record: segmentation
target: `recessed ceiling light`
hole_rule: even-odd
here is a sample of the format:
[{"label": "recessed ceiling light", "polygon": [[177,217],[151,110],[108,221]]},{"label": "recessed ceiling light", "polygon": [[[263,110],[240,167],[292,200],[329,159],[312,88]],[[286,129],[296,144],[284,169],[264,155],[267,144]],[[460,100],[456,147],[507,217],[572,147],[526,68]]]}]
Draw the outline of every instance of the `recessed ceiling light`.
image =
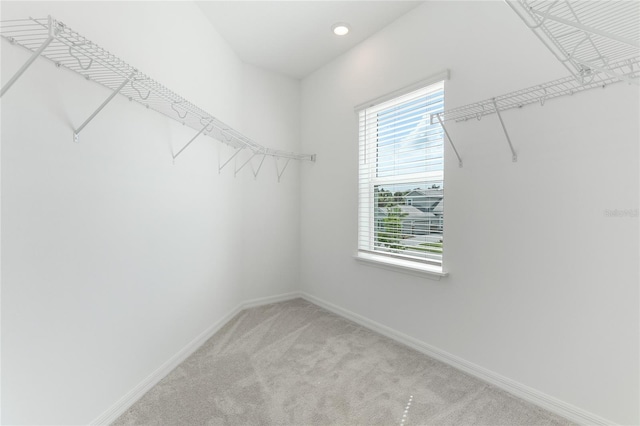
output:
[{"label": "recessed ceiling light", "polygon": [[349,31],[350,30],[349,26],[345,23],[337,23],[332,26],[332,30],[335,35],[341,36],[346,35]]}]

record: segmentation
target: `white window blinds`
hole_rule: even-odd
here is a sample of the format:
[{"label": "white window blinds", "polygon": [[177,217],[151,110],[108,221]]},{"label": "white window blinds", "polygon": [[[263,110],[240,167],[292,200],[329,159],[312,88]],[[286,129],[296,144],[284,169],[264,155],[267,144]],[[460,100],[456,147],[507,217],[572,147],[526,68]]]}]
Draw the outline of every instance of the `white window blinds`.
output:
[{"label": "white window blinds", "polygon": [[443,134],[440,124],[430,124],[430,114],[442,112],[444,108],[444,82],[443,81],[358,111],[359,117],[359,221],[358,244],[359,251],[437,265],[442,264],[444,215]]}]

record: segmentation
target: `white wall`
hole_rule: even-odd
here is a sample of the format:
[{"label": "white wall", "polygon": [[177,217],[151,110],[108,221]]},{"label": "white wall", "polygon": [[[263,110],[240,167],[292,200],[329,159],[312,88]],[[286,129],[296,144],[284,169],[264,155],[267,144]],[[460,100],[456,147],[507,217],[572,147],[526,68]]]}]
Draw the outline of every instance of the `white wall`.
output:
[{"label": "white wall", "polygon": [[[243,301],[297,291],[299,286],[300,219],[299,174],[299,161],[290,161],[278,182],[274,157],[266,157],[256,179],[251,171],[245,171],[252,165],[253,172],[257,172],[263,157],[257,156],[243,169],[246,182],[243,199],[242,222],[243,234],[247,236],[243,241],[243,257],[248,260],[247,267],[243,269]],[[242,127],[246,135],[271,148],[298,153],[300,140],[300,81],[245,64],[242,92]],[[246,154],[239,161],[238,168],[250,157]],[[285,165],[286,159],[277,161],[281,171]]]},{"label": "white wall", "polygon": [[[218,175],[217,165],[231,154],[230,149],[202,136],[172,164],[171,155],[194,135],[194,131],[118,96],[81,132],[79,145],[72,142],[72,127],[80,125],[109,94],[105,89],[39,59],[2,98],[2,424],[85,424],[92,421],[184,346],[246,299],[291,290],[298,279],[297,267],[284,271],[276,249],[263,258],[257,256],[265,247],[280,247],[294,241],[285,253],[297,263],[299,193],[296,167],[289,169],[278,186],[273,163],[265,164],[257,182],[246,168],[234,179],[232,162]],[[299,87],[296,81],[281,79],[243,64],[193,3],[179,2],[2,2],[2,20],[52,15],[204,109],[264,144],[294,150],[299,130],[297,114],[273,127],[269,118],[280,119],[299,107]],[[2,83],[29,58],[27,52],[2,40]],[[259,95],[254,106],[246,88]],[[265,272],[264,277],[254,271],[253,261]],[[272,242],[274,235],[282,235],[282,241]]]},{"label": "white wall", "polygon": [[503,2],[428,2],[302,81],[302,151],[317,152],[318,163],[301,165],[301,280],[302,290],[599,416],[624,424],[638,424],[639,329],[638,298],[639,269],[638,218],[605,218],[604,209],[638,209],[639,97],[637,88],[621,84],[512,111],[502,114],[520,158],[514,164],[496,116],[449,126],[465,163],[461,170],[448,145],[445,172],[445,267],[451,274],[441,282],[376,268],[355,261],[357,220],[357,120],[352,107],[450,68],[453,76],[446,86],[446,107],[452,108],[564,76],[568,74]]}]

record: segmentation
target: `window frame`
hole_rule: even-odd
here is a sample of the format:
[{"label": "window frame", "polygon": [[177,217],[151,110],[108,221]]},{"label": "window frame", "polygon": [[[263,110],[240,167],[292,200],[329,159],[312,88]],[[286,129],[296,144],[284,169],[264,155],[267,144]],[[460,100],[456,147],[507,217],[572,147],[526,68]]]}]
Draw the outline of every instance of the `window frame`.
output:
[{"label": "window frame", "polygon": [[[361,158],[361,145],[360,137],[362,129],[360,123],[360,114],[367,110],[375,112],[377,106],[441,82],[444,97],[446,82],[449,78],[450,72],[447,70],[396,91],[359,105],[354,108],[358,124],[359,145],[358,170],[358,223],[356,259],[370,265],[426,277],[438,279],[448,275],[444,268],[444,251],[438,263],[431,260],[406,256],[399,256],[375,250],[375,215],[376,203],[372,204],[367,210],[366,217],[363,221],[361,204],[363,199],[361,186],[363,185],[361,168],[378,168],[377,160],[371,161]],[[443,137],[443,159],[442,170],[417,173],[398,176],[388,176],[378,177],[376,173],[367,182],[369,193],[369,200],[375,200],[374,192],[377,186],[385,184],[392,184],[413,183],[417,180],[430,182],[430,178],[436,178],[444,183],[444,134]],[[370,250],[366,250],[361,247],[362,232],[366,232]],[[364,221],[368,222],[367,231],[362,231]],[[363,172],[372,176],[371,170]],[[380,111],[386,109],[381,107]]]}]

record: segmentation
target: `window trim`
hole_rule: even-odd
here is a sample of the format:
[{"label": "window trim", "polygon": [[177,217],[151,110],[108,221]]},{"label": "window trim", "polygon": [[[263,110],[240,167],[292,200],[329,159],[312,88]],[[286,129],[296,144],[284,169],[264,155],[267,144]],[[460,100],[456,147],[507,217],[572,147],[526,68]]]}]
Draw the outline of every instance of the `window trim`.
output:
[{"label": "window trim", "polygon": [[[439,280],[443,277],[448,276],[449,272],[445,270],[445,260],[443,255],[439,266],[434,264],[417,260],[395,258],[385,255],[359,250],[359,239],[360,231],[358,231],[358,240],[356,240],[356,253],[353,258],[369,266],[375,266],[394,271]],[[358,114],[363,110],[373,108],[382,103],[398,98],[425,87],[450,79],[450,70],[447,69],[402,88],[362,103],[354,107],[354,111]],[[360,178],[358,178],[358,194],[360,194]],[[360,225],[358,218],[358,228]],[[373,214],[370,219],[373,220]]]},{"label": "window trim", "polygon": [[435,280],[438,280],[449,275],[449,272],[440,267],[428,264],[402,259],[389,258],[389,257],[359,251],[352,257],[356,260],[366,265],[403,273]]},{"label": "window trim", "polygon": [[353,108],[356,113],[364,109],[370,108],[387,101],[404,95],[427,86],[443,81],[448,81],[450,78],[450,69],[445,70],[432,75],[424,79],[411,84],[402,88],[378,97],[362,103]]}]

